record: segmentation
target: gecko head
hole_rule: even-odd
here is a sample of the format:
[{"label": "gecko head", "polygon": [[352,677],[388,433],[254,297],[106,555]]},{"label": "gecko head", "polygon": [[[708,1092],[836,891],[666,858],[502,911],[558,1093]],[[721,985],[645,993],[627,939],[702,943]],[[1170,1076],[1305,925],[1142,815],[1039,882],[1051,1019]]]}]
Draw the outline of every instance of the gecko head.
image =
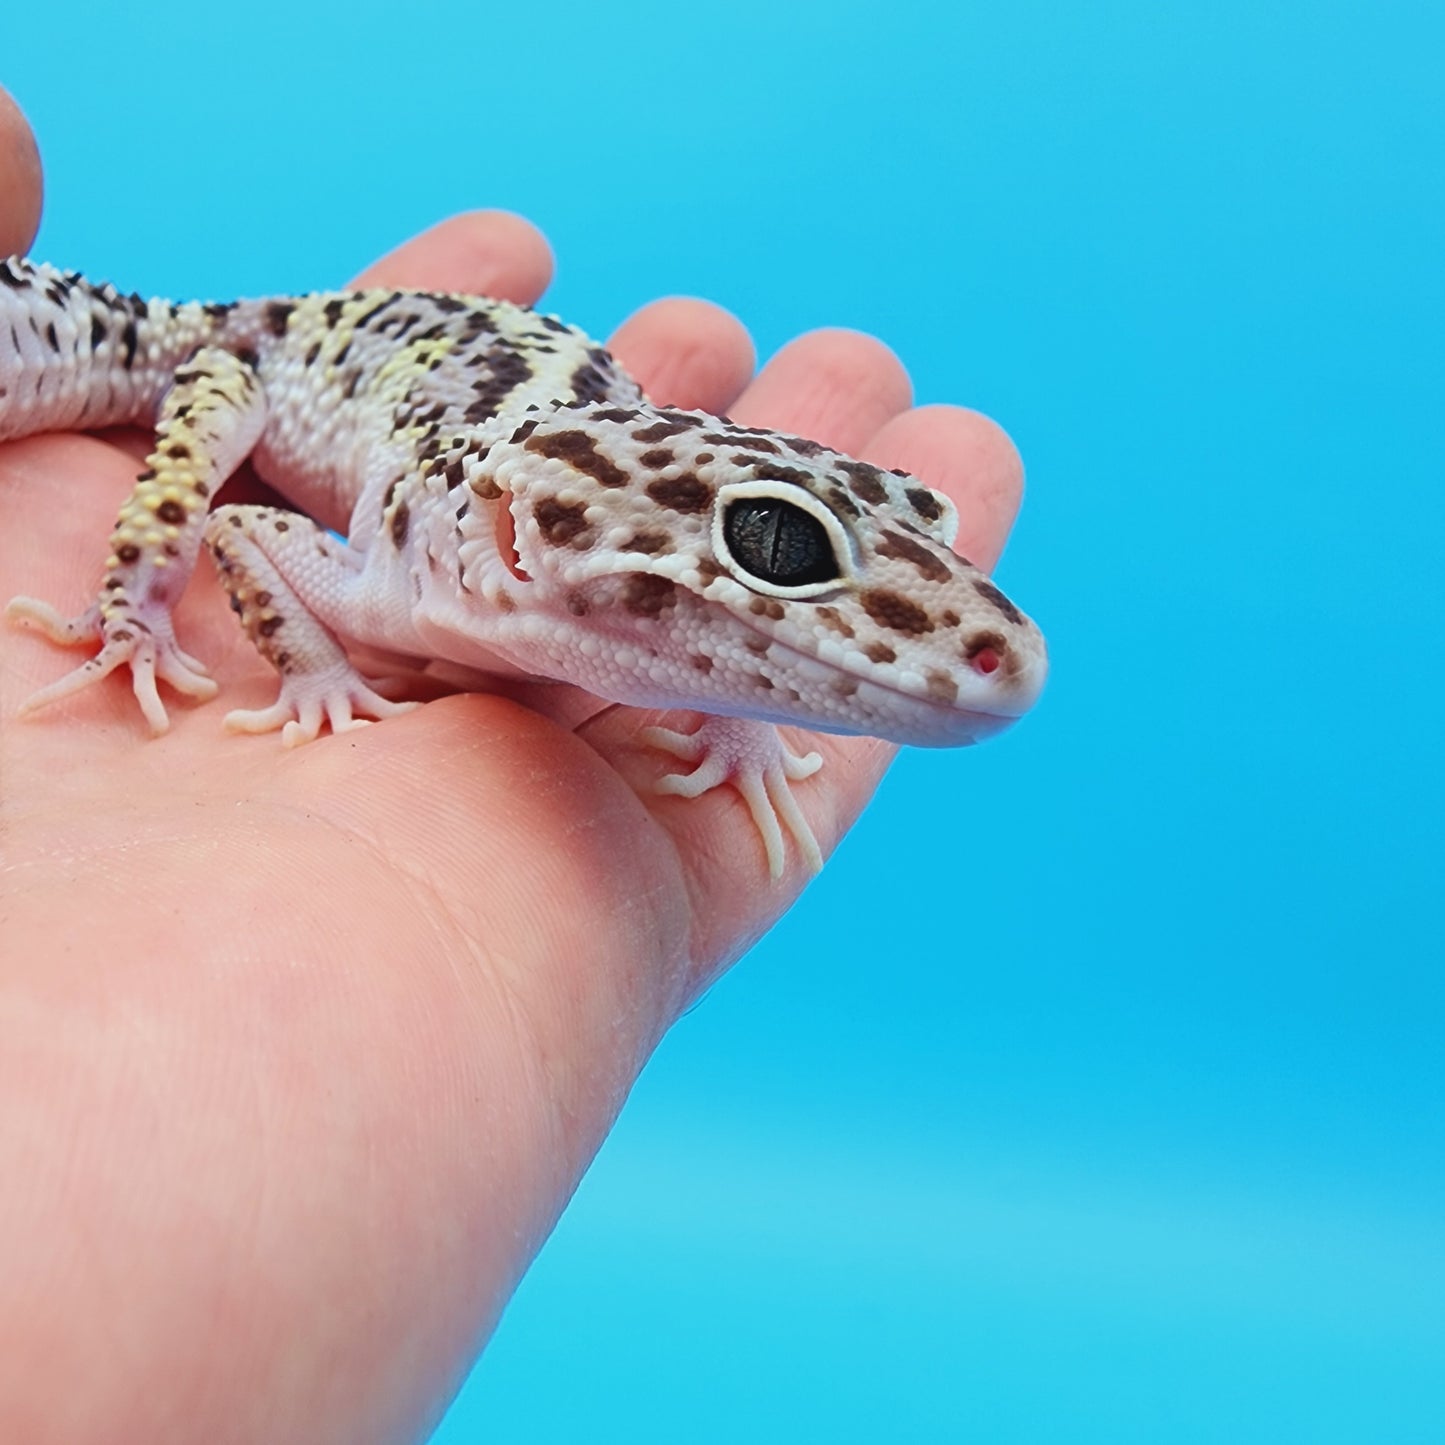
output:
[{"label": "gecko head", "polygon": [[521,427],[494,472],[510,497],[519,572],[536,589],[529,610],[546,614],[569,657],[590,656],[594,675],[578,678],[573,661],[557,670],[618,701],[697,708],[935,747],[973,743],[1004,729],[1036,701],[1048,666],[1041,633],[982,572],[949,548],[958,522],[951,501],[912,478],[859,462],[810,441],[677,410],[593,405],[561,408]]}]

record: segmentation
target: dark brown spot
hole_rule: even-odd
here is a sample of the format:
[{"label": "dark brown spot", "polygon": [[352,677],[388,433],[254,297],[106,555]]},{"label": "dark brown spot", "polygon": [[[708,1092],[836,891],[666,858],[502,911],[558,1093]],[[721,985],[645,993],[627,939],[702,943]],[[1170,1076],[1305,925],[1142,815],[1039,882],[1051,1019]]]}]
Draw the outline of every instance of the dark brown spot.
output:
[{"label": "dark brown spot", "polygon": [[666,551],[670,545],[670,540],[665,534],[654,531],[639,531],[621,544],[620,550],[653,555]]},{"label": "dark brown spot", "polygon": [[763,690],[773,690],[774,684],[769,678],[761,674],[757,674],[753,679],[758,687]]},{"label": "dark brown spot", "polygon": [[884,528],[877,549],[879,556],[899,559],[910,563],[916,567],[923,578],[933,582],[945,582],[951,577],[951,570],[937,555],[922,544],[896,531]]},{"label": "dark brown spot", "polygon": [[273,614],[259,621],[257,630],[261,636],[268,638],[272,636],[284,625],[285,619],[277,614]]},{"label": "dark brown spot", "polygon": [[524,443],[527,450],[543,457],[561,460],[575,470],[591,477],[604,487],[615,488],[626,486],[629,480],[626,472],[598,450],[592,438],[585,432],[577,429],[558,432],[548,432],[529,437]]},{"label": "dark brown spot", "polygon": [[785,435],[782,439],[796,454],[805,458],[812,458],[821,454],[824,449],[821,444],[806,438]]},{"label": "dark brown spot", "polygon": [[239,347],[234,352],[235,358],[248,368],[255,369],[259,363],[258,353],[250,347]]},{"label": "dark brown spot", "polygon": [[591,610],[591,605],[587,597],[579,592],[568,593],[565,604],[570,614],[579,617],[588,616]]},{"label": "dark brown spot", "polygon": [[927,520],[935,522],[943,516],[943,506],[938,496],[926,488],[916,487],[905,488],[905,496],[918,514]]},{"label": "dark brown spot", "polygon": [[190,449],[185,443],[177,442],[165,447],[165,454],[174,459],[188,459],[191,455]]},{"label": "dark brown spot", "polygon": [[952,609],[945,609],[939,616],[939,624],[946,627],[953,627],[958,626],[961,620],[959,614]]},{"label": "dark brown spot", "polygon": [[703,654],[695,654],[690,657],[690,663],[694,669],[705,675],[710,673],[713,669],[714,665],[713,659]]},{"label": "dark brown spot", "polygon": [[271,302],[266,307],[264,313],[265,322],[272,335],[279,337],[284,335],[295,304],[286,302]]},{"label": "dark brown spot", "polygon": [[715,460],[715,453],[703,451],[696,454],[694,461],[695,465],[700,466],[706,465]]},{"label": "dark brown spot", "polygon": [[121,360],[124,368],[129,369],[133,363],[138,343],[138,335],[135,322],[133,318],[126,322],[121,334],[122,354]]},{"label": "dark brown spot", "polygon": [[186,520],[186,512],[184,506],[179,502],[172,499],[167,499],[156,508],[156,515],[159,520],[170,525],[182,525]]},{"label": "dark brown spot", "polygon": [[881,642],[871,642],[862,649],[869,660],[879,665],[892,663],[896,661],[897,654],[894,649]]},{"label": "dark brown spot", "polygon": [[646,489],[649,496],[660,505],[688,514],[704,511],[710,506],[713,495],[713,488],[694,473],[686,473],[675,478],[661,478],[650,483]]},{"label": "dark brown spot", "polygon": [[887,500],[887,490],[882,480],[883,473],[877,468],[866,463],[846,460],[838,463],[839,469],[847,475],[849,488],[858,498],[871,505],[880,505]]},{"label": "dark brown spot", "polygon": [[118,548],[116,554],[120,563],[129,564],[136,562],[141,557],[141,549],[137,544],[127,543]]},{"label": "dark brown spot", "polygon": [[345,307],[345,298],[337,297],[327,302],[323,309],[328,324],[334,328],[340,320]]},{"label": "dark brown spot", "polygon": [[545,541],[554,546],[572,545],[580,549],[590,545],[592,533],[585,520],[586,507],[580,504],[563,504],[550,497],[537,502],[533,512],[534,518]]},{"label": "dark brown spot", "polygon": [[958,688],[956,680],[941,670],[933,669],[927,675],[927,688],[929,697],[937,701],[951,704],[957,700]]},{"label": "dark brown spot", "polygon": [[704,581],[709,582],[725,574],[725,569],[713,559],[709,557],[702,557],[697,560],[695,564],[698,572]]},{"label": "dark brown spot", "polygon": [[745,648],[759,656],[766,656],[771,648],[771,642],[765,638],[757,637],[749,637],[744,641]]},{"label": "dark brown spot", "polygon": [[468,423],[477,424],[489,420],[499,412],[508,398],[531,374],[531,364],[513,347],[498,341],[487,353],[474,359],[470,365],[485,365],[488,375],[472,385],[477,397],[462,414]]},{"label": "dark brown spot", "polygon": [[538,428],[539,420],[534,418],[523,422],[513,433],[509,441],[514,444],[519,444],[527,439]]},{"label": "dark brown spot", "polygon": [[845,699],[853,697],[857,693],[859,686],[859,680],[853,676],[844,675],[837,678],[834,683],[834,691],[840,697]]},{"label": "dark brown spot", "polygon": [[975,579],[973,585],[978,594],[993,605],[1008,621],[1016,625],[1024,622],[1024,617],[1009,599],[992,583],[984,579]]},{"label": "dark brown spot", "polygon": [[754,597],[749,604],[749,608],[752,614],[759,616],[765,616],[774,621],[782,620],[785,615],[785,607],[776,599],[761,597]]},{"label": "dark brown spot", "polygon": [[852,639],[855,635],[854,629],[842,616],[837,609],[831,606],[818,606],[815,614],[829,627],[847,638]]},{"label": "dark brown spot", "polygon": [[691,423],[665,420],[651,424],[632,433],[633,438],[638,441],[649,444],[662,441],[691,429]]},{"label": "dark brown spot", "polygon": [[652,449],[642,454],[639,458],[639,462],[650,469],[661,469],[671,464],[676,460],[675,455],[672,451],[664,447]]},{"label": "dark brown spot", "polygon": [[779,480],[811,490],[817,479],[813,474],[805,470],[786,466],[780,463],[757,458],[758,480]]},{"label": "dark brown spot", "polygon": [[933,624],[925,611],[914,603],[896,593],[883,589],[871,589],[861,594],[859,599],[867,614],[879,625],[913,637],[933,631]]},{"label": "dark brown spot", "polygon": [[[569,387],[575,399],[585,403],[605,400],[611,385],[611,380],[606,371],[590,359],[578,367],[569,380]],[[599,353],[593,352],[588,355],[593,357]]]},{"label": "dark brown spot", "polygon": [[627,578],[622,591],[622,603],[627,610],[637,616],[656,618],[675,601],[676,585],[670,579],[647,573],[632,573]]},{"label": "dark brown spot", "polygon": [[488,476],[480,476],[473,479],[469,484],[470,490],[479,498],[485,500],[495,500],[502,495],[502,488]]},{"label": "dark brown spot", "polygon": [[394,545],[399,549],[405,544],[409,529],[409,509],[406,501],[402,500],[396,507],[391,518],[390,532]]}]

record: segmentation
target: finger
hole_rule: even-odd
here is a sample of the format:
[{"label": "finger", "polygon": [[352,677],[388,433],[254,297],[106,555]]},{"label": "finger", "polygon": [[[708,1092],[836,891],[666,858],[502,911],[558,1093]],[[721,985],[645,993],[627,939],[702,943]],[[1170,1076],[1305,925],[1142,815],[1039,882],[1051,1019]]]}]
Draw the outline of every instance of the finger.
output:
[{"label": "finger", "polygon": [[908,374],[893,352],[880,341],[859,332],[829,328],[804,335],[785,346],[768,363],[739,399],[733,414],[740,423],[790,430],[846,453],[857,454],[886,422],[909,407],[912,393]]},{"label": "finger", "polygon": [[650,399],[660,404],[714,412],[728,411],[748,384],[755,364],[755,351],[745,326],[722,307],[697,299],[676,297],[655,301],[626,319],[609,341],[609,348],[627,370],[639,380]]},{"label": "finger", "polygon": [[21,111],[9,94],[0,88],[0,257],[27,252],[35,237],[40,219],[43,187],[41,161],[33,134]]},{"label": "finger", "polygon": [[368,268],[352,283],[358,287],[412,288],[500,298],[531,306],[549,285],[553,268],[552,252],[541,232],[525,219],[510,212],[492,210],[467,213],[450,218],[402,244]]},{"label": "finger", "polygon": [[959,532],[953,548],[979,566],[990,571],[998,559],[1021,501],[1024,465],[1008,435],[985,415],[960,407],[934,405],[911,410],[887,421],[863,448],[862,457],[888,469],[900,468],[950,496],[959,510]]}]

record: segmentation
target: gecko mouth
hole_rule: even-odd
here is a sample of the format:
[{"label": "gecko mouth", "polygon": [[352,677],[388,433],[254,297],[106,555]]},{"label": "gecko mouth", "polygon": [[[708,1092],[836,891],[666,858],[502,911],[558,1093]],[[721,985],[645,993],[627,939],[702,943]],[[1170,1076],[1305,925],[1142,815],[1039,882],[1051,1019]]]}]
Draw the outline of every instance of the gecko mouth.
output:
[{"label": "gecko mouth", "polygon": [[[894,742],[916,746],[960,746],[979,742],[1007,729],[1032,706],[1043,681],[1038,668],[1026,665],[1026,686],[1000,680],[991,686],[997,697],[945,697],[908,689],[895,683],[820,658],[757,629],[749,629],[767,640],[784,672],[794,672],[817,685],[817,692],[830,693],[838,699],[838,710],[864,714],[858,722],[830,717],[789,715],[781,708],[767,709],[771,720],[837,733],[878,736]],[[980,679],[999,676],[1000,668],[977,669]]]}]

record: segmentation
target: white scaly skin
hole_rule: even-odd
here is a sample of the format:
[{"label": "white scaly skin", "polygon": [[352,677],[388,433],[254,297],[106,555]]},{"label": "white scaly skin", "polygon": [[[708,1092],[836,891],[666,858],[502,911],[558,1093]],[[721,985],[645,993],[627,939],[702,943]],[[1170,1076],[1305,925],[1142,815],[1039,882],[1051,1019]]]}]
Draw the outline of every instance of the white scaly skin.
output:
[{"label": "white scaly skin", "polygon": [[[203,544],[211,551],[248,635],[282,675],[275,706],[225,719],[235,730],[280,730],[290,744],[409,708],[379,695],[347,658],[348,642],[462,665],[484,675],[568,682],[619,704],[695,709],[705,715],[696,730],[649,729],[647,741],[698,766],[662,779],[658,790],[693,796],[726,782],[737,786],[756,819],[774,877],[784,868],[783,824],[813,869],[822,857],[789,787],[822,764],[790,754],[770,724],[786,723],[933,747],[974,743],[1006,727],[1036,700],[1047,668],[1041,634],[981,572],[949,549],[957,525],[952,503],[914,479],[861,463],[805,439],[650,404],[602,348],[562,322],[504,302],[427,293],[370,291],[203,306],[133,298],[15,258],[0,265],[0,437],[147,420],[155,425],[155,449],[118,518],[96,603],[75,620],[34,599],[15,599],[8,612],[62,643],[94,646],[96,656],[25,703],[30,712],[128,665],[141,709],[156,733],[168,724],[155,680],[202,699],[216,686],[174,640],[170,616]],[[210,505],[216,490],[245,457],[296,509]]]}]

